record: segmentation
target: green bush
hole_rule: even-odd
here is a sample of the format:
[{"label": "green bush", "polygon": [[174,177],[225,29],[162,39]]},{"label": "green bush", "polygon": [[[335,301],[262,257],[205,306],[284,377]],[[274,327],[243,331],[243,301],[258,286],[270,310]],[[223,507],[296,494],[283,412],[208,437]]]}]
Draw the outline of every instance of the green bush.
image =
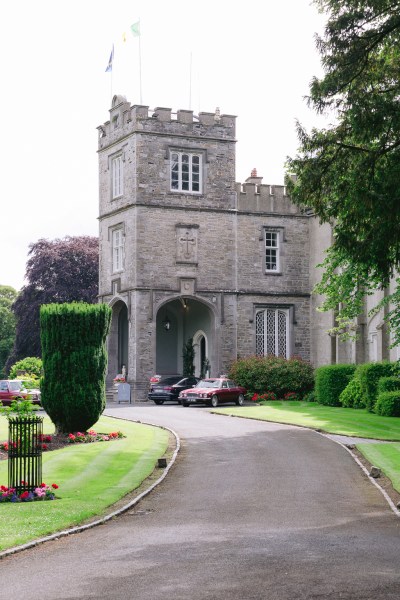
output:
[{"label": "green bush", "polygon": [[356,376],[359,380],[361,384],[362,394],[365,400],[365,407],[371,412],[373,412],[377,396],[377,388],[379,379],[383,377],[392,376],[394,367],[394,364],[387,362],[377,363],[369,363],[358,365],[356,372]]},{"label": "green bush", "polygon": [[273,392],[279,398],[283,398],[286,393],[293,392],[300,397],[312,390],[314,385],[313,368],[309,363],[298,358],[287,359],[270,355],[264,357],[256,356],[252,356],[234,361],[229,370],[229,377],[235,380],[237,384],[245,387],[250,394],[262,394],[267,391]]},{"label": "green bush", "polygon": [[378,395],[375,405],[375,411],[378,415],[385,416],[393,416],[400,417],[400,390],[393,391],[383,392]]},{"label": "green bush", "polygon": [[316,401],[321,404],[331,406],[340,406],[339,396],[346,387],[353,376],[356,366],[351,364],[336,364],[318,367],[315,372],[315,383]]},{"label": "green bush", "polygon": [[396,376],[390,376],[388,377],[382,377],[378,380],[377,389],[377,395],[378,395],[384,392],[395,391],[400,389],[400,378]]},{"label": "green bush", "polygon": [[354,408],[365,408],[365,401],[362,394],[361,384],[358,378],[354,377],[350,381],[346,387],[341,393],[339,397],[339,400],[343,407]]},{"label": "green bush", "polygon": [[37,379],[41,378],[43,368],[42,359],[37,357],[27,357],[20,360],[11,366],[9,374],[9,379],[14,379],[19,378],[17,374],[19,370],[20,371],[25,371],[28,375],[32,376]]},{"label": "green bush", "polygon": [[312,390],[312,391],[304,395],[303,400],[303,401],[308,402],[316,402],[315,390]]},{"label": "green bush", "polygon": [[111,320],[111,310],[106,304],[96,304],[73,303],[71,304],[54,304],[42,305],[40,312],[41,336],[44,375],[41,382],[42,404],[59,432],[85,431],[97,421],[105,406],[105,378],[107,359],[105,343]]}]

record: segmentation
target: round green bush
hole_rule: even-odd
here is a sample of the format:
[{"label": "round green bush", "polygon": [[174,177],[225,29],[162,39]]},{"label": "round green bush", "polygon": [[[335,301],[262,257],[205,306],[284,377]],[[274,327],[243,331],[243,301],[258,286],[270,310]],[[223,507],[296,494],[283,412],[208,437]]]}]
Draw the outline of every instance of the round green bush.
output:
[{"label": "round green bush", "polygon": [[354,408],[365,408],[365,403],[362,392],[361,383],[357,378],[353,378],[339,396],[339,400],[343,407]]},{"label": "round green bush", "polygon": [[314,388],[314,381],[313,368],[311,364],[299,358],[285,359],[285,358],[268,355],[269,356],[252,356],[235,360],[229,369],[229,375],[237,384],[246,388],[248,393],[252,393],[262,394],[267,390],[274,393],[278,398],[282,398],[288,393],[292,392],[301,397]]},{"label": "round green bush", "polygon": [[400,390],[395,391],[383,392],[379,394],[375,406],[375,411],[378,415],[385,416],[393,416],[400,417]]},{"label": "round green bush", "polygon": [[18,371],[26,371],[27,375],[32,376],[37,379],[41,378],[43,365],[42,364],[42,359],[37,357],[27,357],[18,361],[11,366],[9,374],[9,378],[12,379],[18,378]]}]

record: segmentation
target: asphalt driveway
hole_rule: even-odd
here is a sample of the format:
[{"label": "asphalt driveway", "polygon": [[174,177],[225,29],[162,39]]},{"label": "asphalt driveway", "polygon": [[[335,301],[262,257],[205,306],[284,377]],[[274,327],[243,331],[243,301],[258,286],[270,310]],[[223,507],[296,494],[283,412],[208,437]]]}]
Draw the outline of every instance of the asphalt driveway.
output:
[{"label": "asphalt driveway", "polygon": [[373,486],[345,449],[312,431],[287,426],[215,415],[202,408],[183,408],[179,406],[121,406],[106,410],[107,414],[172,427],[182,438],[182,449],[166,480],[134,509],[103,526],[46,544],[0,561],[0,597],[8,600],[33,599],[80,599],[201,600],[205,599],[260,600],[340,599],[357,600],[398,600],[400,594],[400,519],[393,514],[380,492]]}]

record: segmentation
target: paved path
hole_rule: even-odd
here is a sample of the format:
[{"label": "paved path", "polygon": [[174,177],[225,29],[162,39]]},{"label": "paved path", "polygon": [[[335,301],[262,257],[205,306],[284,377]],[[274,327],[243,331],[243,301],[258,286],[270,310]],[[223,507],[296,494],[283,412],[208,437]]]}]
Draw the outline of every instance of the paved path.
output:
[{"label": "paved path", "polygon": [[34,599],[55,599],[226,600],[299,600],[303,599],[392,600],[400,598],[400,519],[392,513],[380,492],[372,485],[344,448],[320,435],[306,429],[210,414],[205,408],[154,406],[115,407],[107,412],[116,416],[166,425],[174,429],[182,437],[182,451],[167,479],[134,509],[112,522],[81,534],[58,540],[0,561],[0,598],[9,600]]}]

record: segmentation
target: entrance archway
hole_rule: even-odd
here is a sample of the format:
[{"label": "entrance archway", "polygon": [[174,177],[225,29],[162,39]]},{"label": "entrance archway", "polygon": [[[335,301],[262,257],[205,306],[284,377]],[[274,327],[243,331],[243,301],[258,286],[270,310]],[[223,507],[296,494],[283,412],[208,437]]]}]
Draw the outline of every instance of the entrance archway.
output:
[{"label": "entrance archway", "polygon": [[112,380],[116,375],[122,372],[122,365],[125,365],[127,373],[129,368],[129,331],[128,310],[126,305],[122,300],[118,300],[111,306],[112,310],[112,317],[110,331],[108,338],[108,381]]},{"label": "entrance archway", "polygon": [[159,307],[156,317],[156,372],[161,375],[183,374],[183,362],[182,353],[184,344],[192,337],[195,353],[194,365],[196,377],[200,375],[204,361],[208,359],[210,366],[210,371],[217,370],[217,354],[215,346],[215,320],[213,310],[203,302],[191,297],[173,299]]}]

